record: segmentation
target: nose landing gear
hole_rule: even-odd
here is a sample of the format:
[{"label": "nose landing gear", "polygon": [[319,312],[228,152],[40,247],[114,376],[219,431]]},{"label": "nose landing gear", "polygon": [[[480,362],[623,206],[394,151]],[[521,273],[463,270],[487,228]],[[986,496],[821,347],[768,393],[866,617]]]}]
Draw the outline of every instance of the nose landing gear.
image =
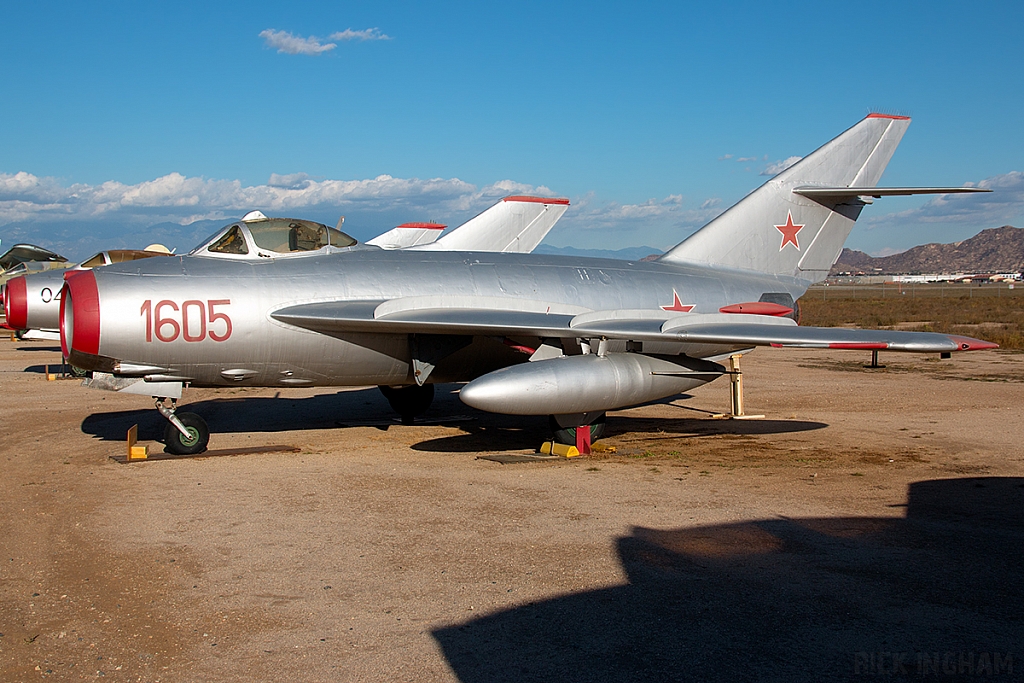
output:
[{"label": "nose landing gear", "polygon": [[198,414],[187,412],[176,414],[176,400],[171,398],[168,405],[163,397],[156,397],[156,407],[160,414],[168,420],[165,430],[164,439],[166,450],[170,453],[177,455],[192,455],[204,452],[207,448],[210,434],[206,422]]}]

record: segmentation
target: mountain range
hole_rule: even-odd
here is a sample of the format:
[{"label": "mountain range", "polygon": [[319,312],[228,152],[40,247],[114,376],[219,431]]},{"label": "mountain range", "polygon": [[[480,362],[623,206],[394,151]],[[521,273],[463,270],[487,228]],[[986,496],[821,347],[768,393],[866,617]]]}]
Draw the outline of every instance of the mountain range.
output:
[{"label": "mountain range", "polygon": [[863,252],[844,248],[829,275],[851,274],[884,275],[910,274],[1001,273],[1024,272],[1024,228],[1009,226],[984,230],[971,238],[950,244],[932,243],[918,246],[897,254],[881,257],[873,257]]}]

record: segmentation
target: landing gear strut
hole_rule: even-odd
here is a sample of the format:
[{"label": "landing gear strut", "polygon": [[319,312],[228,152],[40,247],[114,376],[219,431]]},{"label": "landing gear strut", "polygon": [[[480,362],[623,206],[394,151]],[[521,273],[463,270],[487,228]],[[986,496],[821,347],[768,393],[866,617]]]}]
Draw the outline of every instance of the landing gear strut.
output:
[{"label": "landing gear strut", "polygon": [[434,395],[434,384],[413,385],[393,387],[384,385],[378,387],[391,406],[401,417],[403,424],[412,424],[415,417],[424,413],[431,405]]},{"label": "landing gear strut", "polygon": [[[590,440],[595,441],[603,437],[607,430],[606,414],[602,412],[592,417],[593,413],[589,414],[568,416],[550,416],[550,426],[553,432],[554,440],[558,443],[575,446],[577,443],[576,426],[589,423],[590,429]],[[565,421],[576,423],[571,426],[562,426]]]},{"label": "landing gear strut", "polygon": [[191,455],[204,452],[207,448],[210,434],[206,422],[197,414],[188,412],[176,414],[176,401],[172,398],[169,406],[165,403],[165,399],[161,397],[156,397],[156,408],[168,421],[164,435],[166,450],[170,453],[178,455]]}]

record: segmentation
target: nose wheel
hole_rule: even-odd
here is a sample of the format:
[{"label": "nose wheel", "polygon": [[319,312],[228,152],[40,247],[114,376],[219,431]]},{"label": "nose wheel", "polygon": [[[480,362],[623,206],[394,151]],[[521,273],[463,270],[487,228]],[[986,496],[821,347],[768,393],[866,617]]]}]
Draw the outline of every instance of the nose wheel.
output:
[{"label": "nose wheel", "polygon": [[177,414],[175,400],[171,399],[168,406],[163,398],[156,398],[156,408],[168,421],[164,434],[165,447],[167,452],[177,455],[192,455],[204,452],[207,448],[210,434],[206,422],[198,414],[187,412]]}]

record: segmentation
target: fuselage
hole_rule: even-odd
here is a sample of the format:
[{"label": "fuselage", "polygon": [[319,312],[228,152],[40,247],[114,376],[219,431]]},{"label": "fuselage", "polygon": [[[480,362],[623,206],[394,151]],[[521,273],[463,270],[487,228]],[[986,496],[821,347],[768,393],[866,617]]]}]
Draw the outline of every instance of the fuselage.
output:
[{"label": "fuselage", "polygon": [[[90,273],[95,279],[95,320],[73,322],[66,312],[61,326],[84,338],[72,341],[72,362],[87,368],[108,371],[136,368],[135,374],[201,386],[247,385],[268,386],[403,384],[412,382],[409,334],[340,333],[330,336],[285,324],[271,317],[275,311],[300,304],[342,301],[381,301],[437,295],[545,302],[556,308],[581,311],[620,309],[711,313],[735,303],[798,298],[809,283],[789,277],[689,265],[563,257],[547,255],[408,251],[355,248],[334,253],[244,261],[195,256],[170,257],[108,266]],[[495,369],[526,360],[523,348],[536,347],[540,339],[474,337],[470,343],[438,363],[429,381],[467,381]],[[721,347],[665,343],[644,351],[707,357],[729,350]],[[73,316],[93,316],[89,307],[74,306]]]}]

